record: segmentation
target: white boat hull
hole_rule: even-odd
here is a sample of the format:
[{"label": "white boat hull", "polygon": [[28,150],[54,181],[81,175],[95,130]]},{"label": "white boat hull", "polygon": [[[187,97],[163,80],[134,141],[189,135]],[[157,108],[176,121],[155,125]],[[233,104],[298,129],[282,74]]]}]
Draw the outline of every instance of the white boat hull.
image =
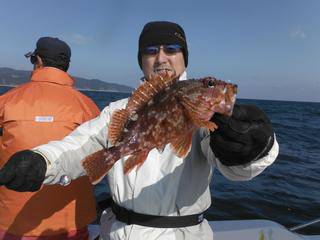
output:
[{"label": "white boat hull", "polygon": [[230,240],[234,239],[239,240],[312,240],[320,240],[320,235],[303,235],[292,232],[283,226],[275,222],[267,220],[238,220],[236,221],[213,221],[209,222],[213,230],[213,239],[218,240]]},{"label": "white boat hull", "polygon": [[[320,240],[320,235],[303,235],[292,232],[283,226],[275,222],[267,220],[239,220],[235,221],[210,221],[209,223],[213,230],[213,239],[216,240],[279,240]],[[99,225],[90,225],[89,228],[90,236],[90,240],[94,239],[98,236],[99,232]]]}]

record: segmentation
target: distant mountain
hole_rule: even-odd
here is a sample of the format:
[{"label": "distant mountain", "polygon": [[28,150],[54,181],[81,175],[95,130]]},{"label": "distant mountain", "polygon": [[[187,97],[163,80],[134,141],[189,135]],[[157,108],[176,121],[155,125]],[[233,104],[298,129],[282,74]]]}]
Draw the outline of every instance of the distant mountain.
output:
[{"label": "distant mountain", "polygon": [[[114,83],[109,83],[101,80],[95,79],[88,79],[77,77],[73,77],[75,80],[75,87],[79,89],[86,90],[106,91],[123,92],[131,92],[135,89],[127,86]],[[16,70],[11,68],[0,67],[0,86],[2,85],[13,86],[19,85],[28,81],[29,81],[30,77],[31,71],[20,70]]]}]

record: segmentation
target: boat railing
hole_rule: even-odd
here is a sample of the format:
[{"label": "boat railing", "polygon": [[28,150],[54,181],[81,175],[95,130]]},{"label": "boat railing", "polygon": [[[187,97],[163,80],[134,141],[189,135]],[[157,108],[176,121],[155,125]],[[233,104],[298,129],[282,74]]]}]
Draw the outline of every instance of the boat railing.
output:
[{"label": "boat railing", "polygon": [[320,218],[319,218],[312,220],[306,223],[297,225],[288,229],[291,231],[296,231],[304,228],[308,226],[312,225],[316,223],[319,223],[320,222]]}]

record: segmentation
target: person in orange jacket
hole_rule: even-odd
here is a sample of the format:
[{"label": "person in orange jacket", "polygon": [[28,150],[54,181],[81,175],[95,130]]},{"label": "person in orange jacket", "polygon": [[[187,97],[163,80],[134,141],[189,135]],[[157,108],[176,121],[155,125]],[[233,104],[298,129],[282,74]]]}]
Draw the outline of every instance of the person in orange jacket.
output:
[{"label": "person in orange jacket", "polygon": [[[0,168],[4,165],[12,154],[20,150],[29,149],[49,141],[61,139],[83,123],[99,115],[99,110],[93,101],[78,91],[73,87],[74,81],[67,72],[71,55],[71,49],[67,44],[57,38],[47,37],[42,37],[37,42],[35,51],[26,54],[34,66],[30,81],[0,96],[0,126],[2,130],[0,138]],[[66,187],[57,185],[43,186],[38,192],[15,192],[0,185],[0,239],[47,240],[69,240],[88,239],[87,225],[96,218],[96,213],[93,189],[87,177],[83,176]]]}]

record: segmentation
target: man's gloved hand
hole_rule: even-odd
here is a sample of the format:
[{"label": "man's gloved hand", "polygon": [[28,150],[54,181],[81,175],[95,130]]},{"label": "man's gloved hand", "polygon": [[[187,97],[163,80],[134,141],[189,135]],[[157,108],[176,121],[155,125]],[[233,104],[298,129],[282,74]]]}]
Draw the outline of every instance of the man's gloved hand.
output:
[{"label": "man's gloved hand", "polygon": [[39,154],[30,150],[23,150],[12,155],[0,171],[0,186],[3,185],[9,189],[14,190],[20,192],[24,192],[28,191],[33,192],[39,190],[44,180],[47,167],[45,159]]},{"label": "man's gloved hand", "polygon": [[274,142],[274,134],[271,123],[269,119],[264,112],[254,105],[235,105],[232,116],[230,117],[223,116],[220,114],[214,114],[211,120],[218,125],[218,130],[211,132],[210,143],[211,148],[215,155],[223,165],[230,166],[241,165],[258,159],[266,155],[270,150]]}]

